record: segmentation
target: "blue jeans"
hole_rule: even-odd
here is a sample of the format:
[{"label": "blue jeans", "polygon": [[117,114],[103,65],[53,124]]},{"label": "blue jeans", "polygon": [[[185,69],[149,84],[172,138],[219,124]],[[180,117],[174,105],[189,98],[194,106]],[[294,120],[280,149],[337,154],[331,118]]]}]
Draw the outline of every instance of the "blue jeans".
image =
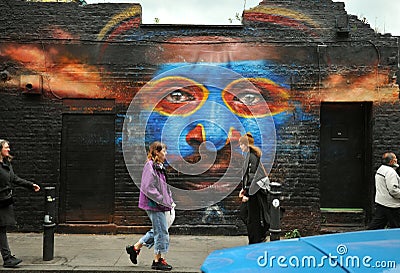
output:
[{"label": "blue jeans", "polygon": [[152,223],[152,229],[147,232],[139,241],[142,244],[150,248],[154,245],[155,246],[154,251],[155,254],[167,253],[169,246],[169,236],[168,227],[166,219],[165,212],[150,211],[146,211],[146,212],[150,219]]}]

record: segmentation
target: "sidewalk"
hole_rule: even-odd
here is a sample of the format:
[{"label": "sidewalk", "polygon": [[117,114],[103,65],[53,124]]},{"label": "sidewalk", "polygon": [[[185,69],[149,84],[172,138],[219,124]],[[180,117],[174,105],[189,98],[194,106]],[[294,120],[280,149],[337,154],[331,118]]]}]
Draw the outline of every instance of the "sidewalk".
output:
[{"label": "sidewalk", "polygon": [[[8,233],[9,242],[12,253],[23,261],[18,268],[12,269],[3,268],[1,262],[0,267],[0,272],[41,272],[45,273],[60,272],[92,272],[160,272],[151,269],[151,263],[153,255],[153,249],[143,248],[138,258],[138,264],[134,265],[130,262],[129,257],[125,250],[126,245],[134,243],[140,238],[141,234],[121,235],[55,234],[54,239],[54,259],[50,261],[43,261],[43,233]],[[166,255],[166,259],[173,267],[172,272],[200,272],[200,267],[206,257],[214,250],[219,249],[238,246],[247,244],[247,236],[201,236],[171,235],[170,252]]]}]

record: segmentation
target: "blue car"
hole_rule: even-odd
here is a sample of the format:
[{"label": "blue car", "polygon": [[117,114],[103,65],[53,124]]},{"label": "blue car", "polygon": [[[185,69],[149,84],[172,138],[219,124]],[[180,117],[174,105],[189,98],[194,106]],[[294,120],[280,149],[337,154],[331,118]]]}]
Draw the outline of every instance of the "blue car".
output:
[{"label": "blue car", "polygon": [[314,236],[262,243],[213,251],[206,259],[200,268],[203,273],[217,273],[272,272],[277,273],[282,272],[286,273],[301,272],[311,273],[316,272],[326,272],[330,273],[341,272],[361,273],[378,272],[392,273],[400,272],[400,229],[385,229],[381,230],[362,231]]}]

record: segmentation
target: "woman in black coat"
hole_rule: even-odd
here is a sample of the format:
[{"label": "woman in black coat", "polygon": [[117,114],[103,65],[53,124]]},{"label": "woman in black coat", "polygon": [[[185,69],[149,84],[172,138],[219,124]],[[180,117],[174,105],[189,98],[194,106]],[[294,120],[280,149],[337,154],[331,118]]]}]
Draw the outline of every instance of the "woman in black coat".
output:
[{"label": "woman in black coat", "polygon": [[12,194],[12,183],[35,191],[36,192],[40,190],[40,187],[36,184],[18,177],[14,172],[11,163],[12,156],[10,154],[10,149],[8,141],[0,139],[0,210],[0,252],[4,262],[3,266],[12,268],[17,266],[22,260],[13,256],[11,253],[8,242],[6,231],[8,226],[13,226],[16,224],[13,205]]},{"label": "woman in black coat", "polygon": [[266,237],[267,237],[270,225],[270,204],[267,190],[261,188],[256,182],[263,178],[269,181],[265,171],[260,160],[261,156],[261,151],[258,147],[254,146],[254,139],[249,133],[239,138],[240,148],[246,155],[242,170],[242,189],[238,195],[242,199],[242,203],[240,212],[240,216],[247,228],[249,244],[259,243],[265,241]]}]

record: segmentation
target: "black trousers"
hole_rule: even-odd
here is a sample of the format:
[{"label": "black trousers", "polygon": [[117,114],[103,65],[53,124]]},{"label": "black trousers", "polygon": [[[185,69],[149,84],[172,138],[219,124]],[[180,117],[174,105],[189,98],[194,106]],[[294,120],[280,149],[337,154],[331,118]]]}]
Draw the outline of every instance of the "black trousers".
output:
[{"label": "black trousers", "polygon": [[5,260],[11,256],[11,252],[9,247],[7,235],[7,228],[4,226],[0,226],[0,252],[2,256],[3,260]]},{"label": "black trousers", "polygon": [[256,196],[255,194],[254,196],[250,196],[249,200],[246,202],[241,204],[240,217],[246,226],[248,235],[249,244],[259,243],[265,240],[269,229],[269,225],[262,220],[261,213],[261,208]]},{"label": "black trousers", "polygon": [[375,204],[375,214],[368,227],[369,230],[382,229],[386,227],[387,226],[391,228],[399,228],[400,226],[400,208],[391,208],[383,206],[379,204]]}]

